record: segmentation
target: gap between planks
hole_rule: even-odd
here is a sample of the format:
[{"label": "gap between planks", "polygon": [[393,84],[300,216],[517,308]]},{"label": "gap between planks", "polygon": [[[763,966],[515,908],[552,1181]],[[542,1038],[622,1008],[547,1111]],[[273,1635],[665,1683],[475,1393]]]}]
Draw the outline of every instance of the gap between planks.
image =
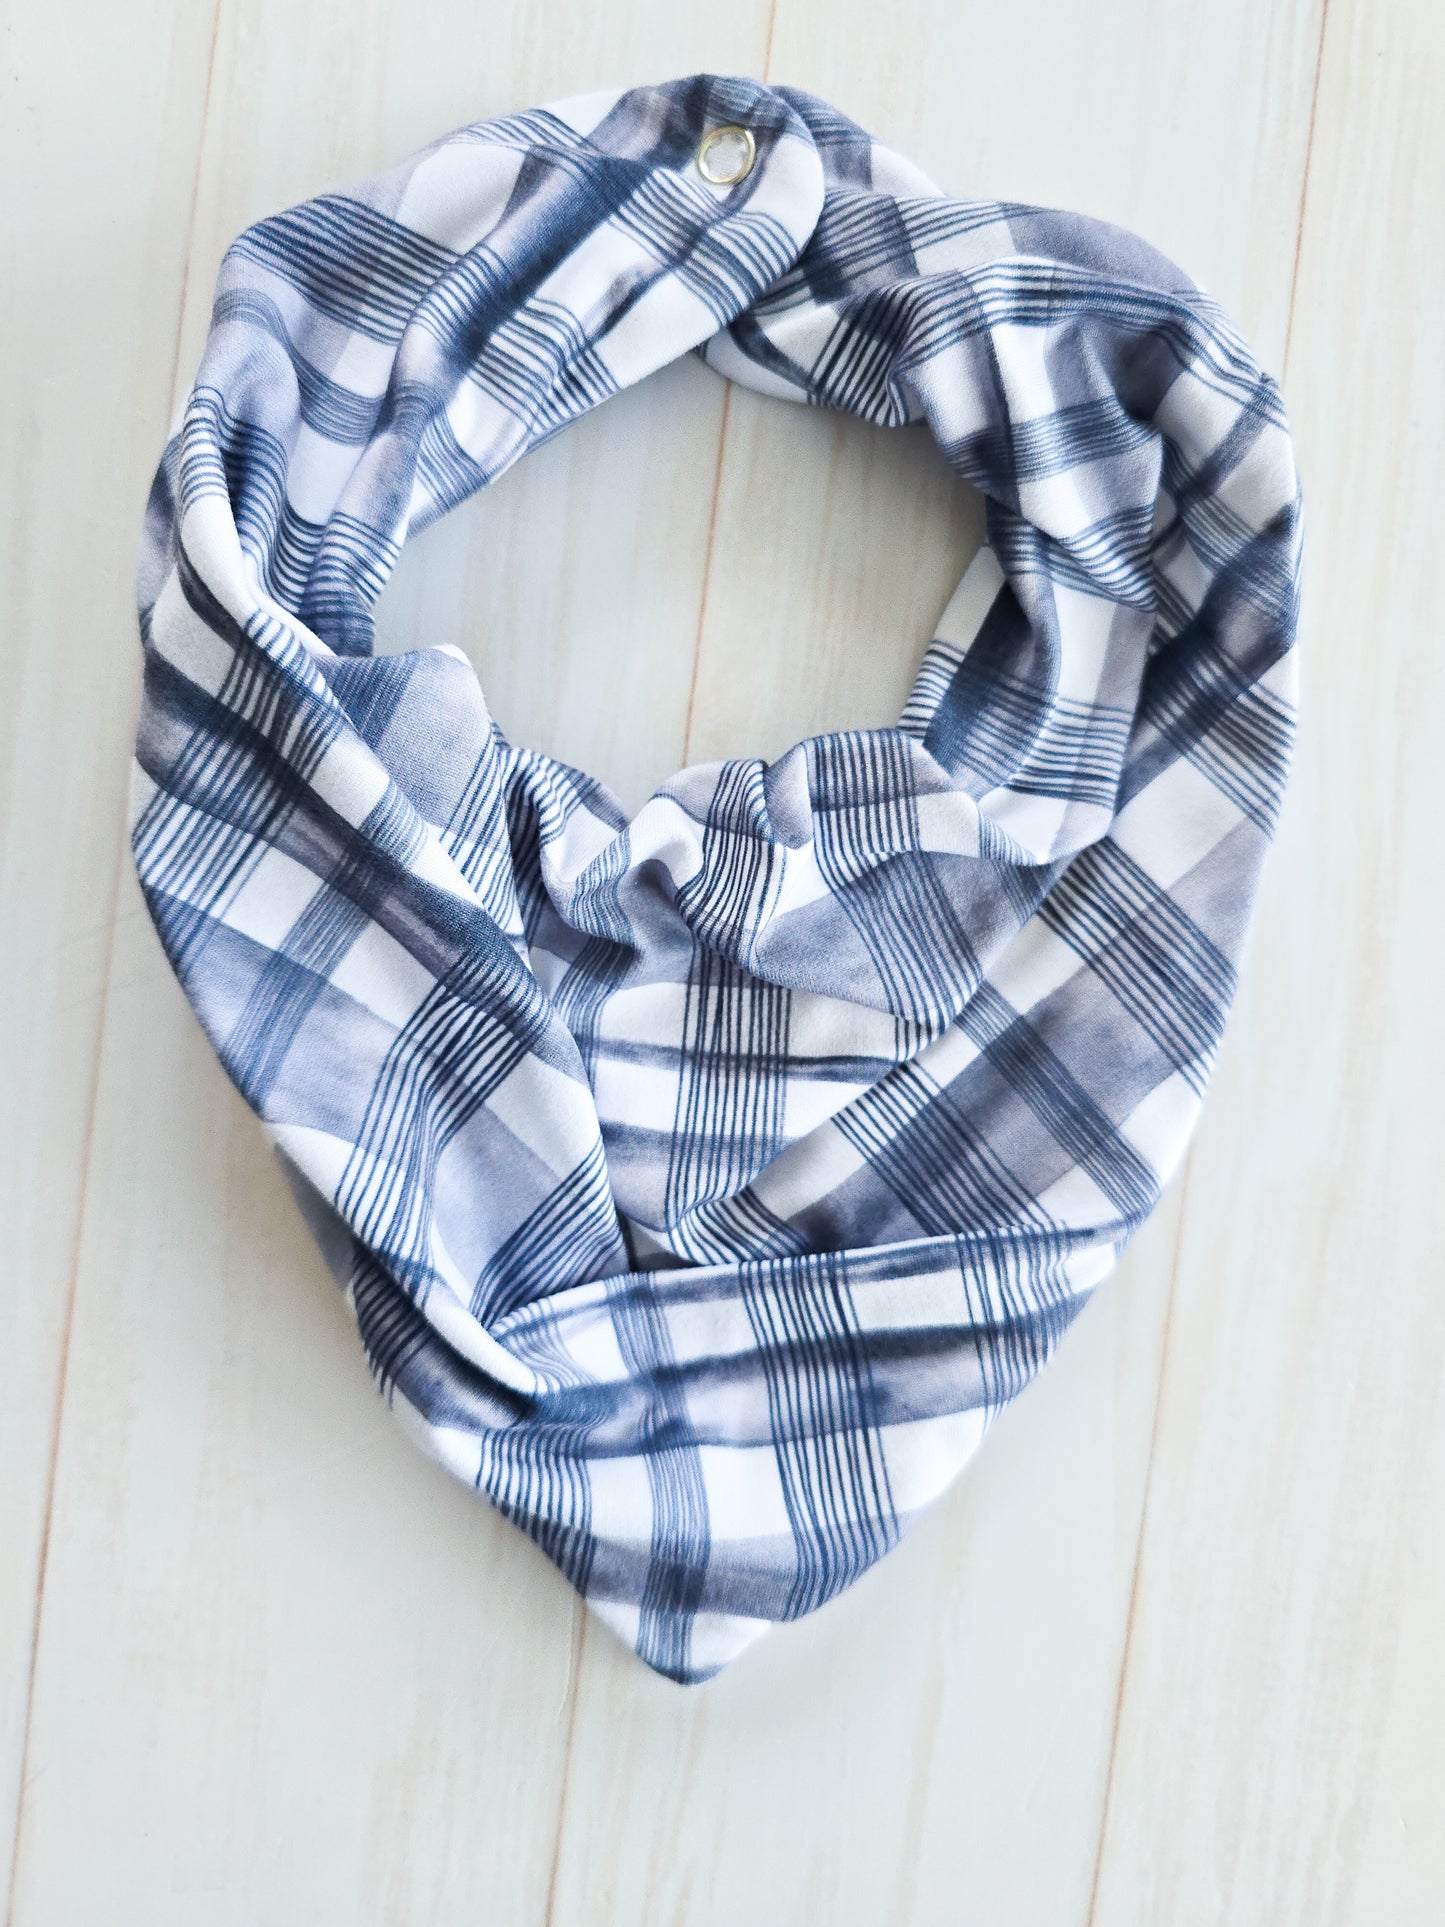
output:
[{"label": "gap between planks", "polygon": [[[723,395],[698,610],[684,727],[681,762],[684,768],[690,761],[709,595],[715,553],[722,478],[725,464],[733,385],[728,381]],[[590,1610],[582,1600],[569,1680],[566,1731],[557,1819],[549,1871],[544,1927],[554,1927],[557,1892],[565,1841],[568,1809],[574,1771],[574,1746],[583,1664],[586,1651]],[[770,0],[761,77],[764,85],[769,85],[778,0]]]},{"label": "gap between planks", "polygon": [[[37,1565],[24,1699],[24,1731],[13,1819],[5,1914],[6,1927],[13,1921],[20,1862],[21,1835],[27,1791],[30,1783],[36,1684],[48,1570],[60,1448],[67,1389],[81,1255],[92,1171],[101,1070],[109,1018],[116,953],[116,926],[123,868],[129,858],[128,808],[121,811],[124,827],[112,869],[105,913],[106,953],[87,1105],[87,1120],[80,1184],[77,1196],[55,1392],[52,1404],[43,1519]],[[214,0],[207,57],[205,90],[198,129],[187,222],[183,273],[176,311],[169,404],[172,415],[177,405],[184,316],[190,289],[205,138],[213,94],[222,0]]]},{"label": "gap between planks", "polygon": [[[1108,1757],[1105,1770],[1104,1795],[1085,1927],[1095,1927],[1116,1775],[1118,1746],[1128,1685],[1128,1674],[1137,1618],[1142,1564],[1154,1484],[1155,1465],[1188,1211],[1192,1147],[1180,1176],[1181,1210],[1169,1275],[1159,1355],[1158,1381],[1137,1533]],[[1304,235],[1330,0],[1321,0],[1309,113],[1280,374],[1281,386],[1287,383]]]},{"label": "gap between planks", "polygon": [[[703,581],[697,597],[697,627],[692,640],[692,675],[688,680],[688,708],[682,724],[682,766],[685,770],[692,755],[692,728],[697,707],[697,684],[703,663],[703,631],[707,625],[707,593],[713,581],[713,556],[717,551],[717,515],[722,497],[722,468],[728,452],[728,423],[732,417],[732,381],[722,389],[722,414],[717,433],[717,461],[713,466],[713,498],[707,509],[707,546],[703,551]],[[572,1787],[572,1769],[578,1703],[582,1697],[582,1662],[586,1656],[591,1610],[585,1598],[580,1605],[578,1628],[566,1694],[566,1743],[563,1749],[563,1787],[557,1801],[557,1829],[551,1845],[551,1866],[547,1872],[547,1911],[543,1917],[543,1927],[554,1927],[557,1910],[557,1880],[561,1874],[566,1837],[566,1808]],[[773,66],[773,32],[778,22],[778,0],[772,0],[767,11],[767,38],[763,44],[763,85],[767,87]]]},{"label": "gap between planks", "polygon": [[[123,837],[112,872],[106,915],[109,939],[88,1105],[89,1117],[78,1200],[56,1392],[53,1403],[44,1520],[38,1566],[26,1695],[26,1717],[16,1816],[16,1852],[12,1860],[6,1919],[12,1916],[19,1861],[19,1830],[30,1771],[36,1671],[43,1615],[58,1456],[64,1412],[81,1243],[89,1193],[99,1075],[108,1020],[116,946],[115,919],[128,841]],[[1181,1174],[1182,1206],[1168,1282],[1154,1414],[1127,1615],[1088,1920],[1094,1920],[1115,1772],[1115,1760],[1139,1587],[1139,1578],[1187,1209],[1190,1165],[1188,1159]],[[180,375],[183,323],[194,265],[195,227],[220,34],[221,0],[214,0],[205,91],[193,174],[184,270],[175,323],[171,392],[173,408]],[[731,385],[724,394],[684,734],[683,761],[690,756],[729,428]],[[545,1918],[551,1927],[565,1832],[581,1674],[587,1647],[589,1612],[580,1606],[568,1695],[564,1767]],[[1328,13],[1328,0],[1322,1],[1286,328],[1282,373],[1288,374]],[[778,0],[769,9],[762,79],[769,84]]]}]

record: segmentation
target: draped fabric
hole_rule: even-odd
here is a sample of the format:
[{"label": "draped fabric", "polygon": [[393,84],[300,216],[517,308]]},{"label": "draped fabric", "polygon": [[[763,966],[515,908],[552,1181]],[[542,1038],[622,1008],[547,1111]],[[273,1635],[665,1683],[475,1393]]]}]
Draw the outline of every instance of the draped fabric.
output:
[{"label": "draped fabric", "polygon": [[[1180,1160],[1214,1057],[1290,758],[1300,508],[1280,395],[1215,304],[1139,239],[1077,215],[954,197],[808,94],[704,75],[469,125],[386,174],[258,222],[225,255],[203,362],[151,493],[138,588],[145,668],[133,801],[133,854],[166,953],[226,1069],[269,1132],[353,1310],[375,1379],[416,1440],[526,1531],[647,1664],[681,1681],[705,1679],[767,1626],[811,1611],[874,1563],[955,1476],[997,1414],[1037,1374]],[[742,758],[683,770],[630,819],[598,781],[502,734],[462,653],[442,646],[375,654],[372,612],[403,542],[583,412],[692,348],[733,382],[886,426],[925,422],[952,467],[987,497],[987,541],[942,616],[899,725],[812,737],[772,763]],[[700,140],[722,123],[750,131],[757,159],[734,185],[710,185],[695,161]]]}]

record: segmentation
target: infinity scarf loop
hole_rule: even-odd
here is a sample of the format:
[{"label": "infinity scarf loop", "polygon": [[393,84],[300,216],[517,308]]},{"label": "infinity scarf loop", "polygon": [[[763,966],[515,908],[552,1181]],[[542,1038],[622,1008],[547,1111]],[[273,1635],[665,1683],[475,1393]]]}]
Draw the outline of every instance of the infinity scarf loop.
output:
[{"label": "infinity scarf loop", "polygon": [[[703,75],[469,125],[383,175],[256,223],[226,253],[203,361],[149,501],[138,589],[145,667],[133,800],[134,861],[166,953],[225,1068],[264,1124],[344,1290],[381,1391],[423,1446],[520,1526],[647,1664],[684,1682],[707,1678],[770,1624],[807,1614],[864,1572],[953,1479],[994,1418],[1035,1376],[1179,1163],[1214,1059],[1291,752],[1300,508],[1281,398],[1216,305],[1141,240],[1078,215],[950,196],[817,98]],[[814,736],[771,764],[746,758],[683,770],[630,818],[597,781],[503,735],[463,654],[445,646],[375,653],[372,612],[404,542],[584,412],[692,349],[735,383],[886,426],[925,423],[957,474],[987,497],[987,540],[941,618],[898,726]]]}]

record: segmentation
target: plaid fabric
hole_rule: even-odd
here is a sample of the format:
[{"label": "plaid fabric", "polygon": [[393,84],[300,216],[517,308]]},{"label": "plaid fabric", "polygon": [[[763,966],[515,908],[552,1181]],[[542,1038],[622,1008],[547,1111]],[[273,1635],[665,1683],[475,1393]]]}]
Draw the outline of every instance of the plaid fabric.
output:
[{"label": "plaid fabric", "polygon": [[[425,1448],[517,1522],[648,1664],[681,1681],[706,1678],[768,1624],[815,1609],[889,1549],[1045,1361],[1180,1159],[1213,1059],[1290,756],[1300,501],[1280,396],[1212,302],[1138,239],[1079,216],[949,197],[831,108],[797,92],[702,76],[469,126],[373,181],[259,222],[225,256],[205,358],[150,498],[138,592],[146,667],[134,796],[134,857],[165,949],[225,1067],[271,1133],[354,1311],[376,1381]],[[953,466],[988,497],[988,541],[944,613],[899,726],[815,737],[770,765],[746,759],[684,770],[630,820],[597,782],[500,734],[465,658],[448,648],[374,655],[371,612],[403,541],[607,395],[694,347],[733,381],[884,424],[926,421]],[[733,121],[753,130],[758,160],[740,184],[709,186],[693,162],[703,132]]]}]

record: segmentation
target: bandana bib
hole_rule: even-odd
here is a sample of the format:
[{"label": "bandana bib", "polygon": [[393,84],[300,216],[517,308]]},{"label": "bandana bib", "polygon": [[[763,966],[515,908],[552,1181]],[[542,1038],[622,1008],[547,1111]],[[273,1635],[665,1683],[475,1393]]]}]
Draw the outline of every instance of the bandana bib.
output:
[{"label": "bandana bib", "polygon": [[[1143,242],[1099,222],[1026,206],[953,199],[826,104],[799,92],[705,75],[467,126],[389,173],[257,223],[226,254],[203,363],[151,493],[138,587],[145,667],[133,800],[134,859],[165,950],[224,1066],[266,1126],[353,1310],[376,1382],[417,1440],[522,1528],[651,1667],[685,1682],[712,1674],[769,1624],[808,1613],[864,1572],[954,1478],[996,1415],[1038,1372],[1179,1161],[1214,1057],[1290,756],[1300,509],[1280,396],[1216,306]],[[372,611],[404,541],[589,408],[695,347],[719,373],[767,394],[892,425],[925,421],[954,469],[987,496],[987,541],[944,613],[898,726],[815,736],[781,757],[685,769],[630,818],[594,779],[504,737],[459,651],[374,654]]]}]

